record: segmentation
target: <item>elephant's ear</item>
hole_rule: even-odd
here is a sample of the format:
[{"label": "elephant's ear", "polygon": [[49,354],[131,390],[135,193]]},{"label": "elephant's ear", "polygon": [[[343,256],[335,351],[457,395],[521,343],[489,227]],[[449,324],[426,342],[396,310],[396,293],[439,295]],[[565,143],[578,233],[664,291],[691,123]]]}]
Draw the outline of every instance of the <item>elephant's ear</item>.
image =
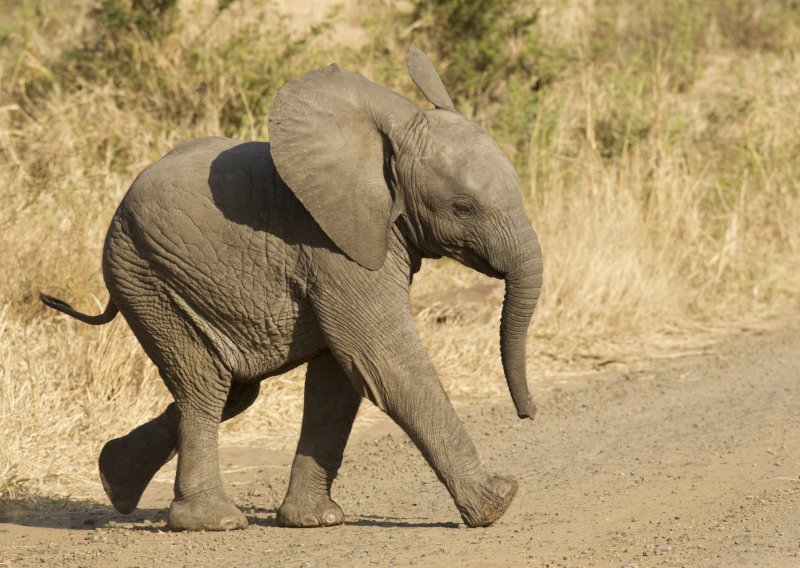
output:
[{"label": "elephant's ear", "polygon": [[334,64],[289,81],[280,90],[275,98],[269,120],[271,154],[279,174],[331,240],[349,257],[366,268],[376,270],[382,266],[388,249],[389,231],[396,215],[389,183],[387,165],[393,146],[391,142],[420,110],[418,106],[401,96],[357,74],[344,71]]},{"label": "elephant's ear", "polygon": [[412,44],[407,55],[407,65],[409,74],[414,82],[429,102],[430,102],[440,109],[450,110],[455,112],[455,108],[440,77],[435,69],[433,64],[429,58],[420,50],[416,46]]}]

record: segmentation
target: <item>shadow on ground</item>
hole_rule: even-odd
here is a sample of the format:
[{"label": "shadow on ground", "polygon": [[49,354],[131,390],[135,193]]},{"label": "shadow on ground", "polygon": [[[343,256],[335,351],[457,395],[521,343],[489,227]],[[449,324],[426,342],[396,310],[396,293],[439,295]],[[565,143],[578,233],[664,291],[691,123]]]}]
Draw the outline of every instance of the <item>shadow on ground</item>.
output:
[{"label": "shadow on ground", "polygon": [[459,524],[452,522],[429,522],[409,521],[392,517],[372,516],[365,515],[358,516],[352,520],[346,521],[346,524],[356,526],[390,528],[439,528],[458,529]]},{"label": "shadow on ground", "polygon": [[115,511],[111,506],[90,500],[80,499],[69,496],[51,496],[35,495],[11,499],[5,498],[0,499],[0,522],[39,528],[56,528],[91,531],[97,528],[132,523],[160,523],[166,520],[167,509],[139,509],[128,515],[123,515]]},{"label": "shadow on ground", "polygon": [[[387,528],[444,528],[457,529],[459,524],[451,522],[425,522],[411,521],[395,517],[390,517],[366,515],[351,515],[345,519],[345,525],[350,526]],[[256,507],[251,507],[243,509],[251,526],[272,527],[278,527],[276,520],[277,510],[273,508],[269,509]]]}]

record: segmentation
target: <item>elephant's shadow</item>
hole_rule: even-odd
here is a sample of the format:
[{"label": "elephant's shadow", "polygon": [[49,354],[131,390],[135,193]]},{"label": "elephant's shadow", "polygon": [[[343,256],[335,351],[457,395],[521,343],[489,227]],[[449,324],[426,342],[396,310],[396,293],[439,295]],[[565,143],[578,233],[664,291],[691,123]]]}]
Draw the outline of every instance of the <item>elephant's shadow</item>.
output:
[{"label": "elephant's shadow", "polygon": [[454,522],[414,521],[407,521],[393,517],[389,517],[366,515],[362,515],[353,520],[347,521],[346,524],[355,526],[389,528],[441,528],[458,529],[459,524]]},{"label": "elephant's shadow", "polygon": [[[456,529],[460,526],[454,522],[414,521],[406,520],[402,518],[370,515],[361,515],[355,514],[349,516],[345,522],[346,526],[372,527],[389,528],[449,528]],[[242,509],[248,519],[250,525],[266,527],[277,527],[276,517],[277,509],[271,509],[253,507]]]},{"label": "elephant's shadow", "polygon": [[[139,509],[128,515],[121,514],[108,505],[89,500],[66,497],[36,496],[27,498],[9,499],[0,499],[0,522],[35,528],[48,528],[91,531],[100,528],[120,528],[133,531],[152,532],[163,531],[169,509]],[[345,525],[364,527],[395,528],[446,528],[457,529],[459,524],[451,522],[444,522],[409,520],[393,517],[353,514],[348,519]],[[246,507],[242,510],[246,514],[250,526],[277,527],[276,517],[277,509],[272,508]]]},{"label": "elephant's shadow", "polygon": [[91,500],[69,497],[37,496],[10,499],[6,498],[0,499],[0,522],[35,528],[48,528],[91,531],[100,528],[126,527],[132,525],[135,530],[157,530],[166,520],[168,509],[138,509],[129,515],[124,515],[114,510],[111,506]]}]

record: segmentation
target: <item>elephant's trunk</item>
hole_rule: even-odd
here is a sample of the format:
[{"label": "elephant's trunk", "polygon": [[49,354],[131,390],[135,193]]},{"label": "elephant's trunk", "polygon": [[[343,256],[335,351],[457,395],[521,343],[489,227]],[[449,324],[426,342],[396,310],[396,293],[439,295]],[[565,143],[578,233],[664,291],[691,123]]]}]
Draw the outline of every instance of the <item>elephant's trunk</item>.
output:
[{"label": "elephant's trunk", "polygon": [[512,265],[505,277],[505,293],[500,326],[500,343],[502,363],[506,380],[519,417],[533,419],[537,410],[529,392],[526,376],[526,340],[529,324],[537,304],[542,284],[542,258],[538,239],[530,224],[526,222],[528,236],[521,243]]}]

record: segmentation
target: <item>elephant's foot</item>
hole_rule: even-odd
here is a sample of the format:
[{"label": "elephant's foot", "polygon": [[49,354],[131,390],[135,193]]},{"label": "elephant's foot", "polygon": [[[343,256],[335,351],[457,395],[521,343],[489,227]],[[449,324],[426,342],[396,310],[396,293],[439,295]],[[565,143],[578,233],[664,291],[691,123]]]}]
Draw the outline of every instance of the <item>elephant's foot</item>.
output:
[{"label": "elephant's foot", "polygon": [[105,444],[100,454],[99,461],[100,478],[104,489],[115,509],[123,514],[129,514],[136,508],[145,489],[156,473],[174,454],[174,450],[170,448],[139,448],[129,439],[131,435],[120,438],[114,439]]},{"label": "elephant's foot", "polygon": [[248,522],[244,514],[229,500],[221,489],[214,489],[188,497],[173,500],[168,514],[167,529],[174,531],[223,531],[247,528]]},{"label": "elephant's foot", "polygon": [[484,527],[489,526],[502,517],[512,502],[518,487],[516,482],[509,478],[498,476],[491,476],[479,488],[472,498],[462,503],[457,505],[465,524],[470,527]]},{"label": "elephant's foot", "polygon": [[282,527],[305,528],[336,526],[344,523],[344,515],[340,507],[326,495],[314,498],[306,499],[285,498],[277,514],[277,524]]}]

